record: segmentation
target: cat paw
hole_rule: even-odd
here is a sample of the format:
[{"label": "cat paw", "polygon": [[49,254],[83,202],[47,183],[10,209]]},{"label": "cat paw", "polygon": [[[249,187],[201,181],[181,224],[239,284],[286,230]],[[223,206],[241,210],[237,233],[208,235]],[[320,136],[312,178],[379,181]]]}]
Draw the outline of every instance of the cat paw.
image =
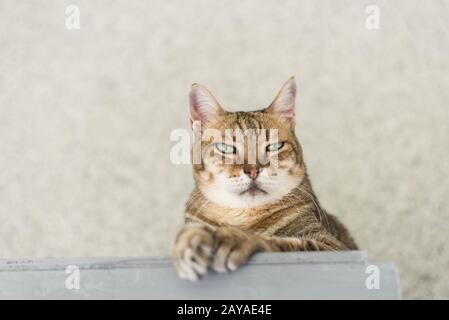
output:
[{"label": "cat paw", "polygon": [[234,271],[248,260],[252,254],[256,252],[257,248],[257,241],[252,238],[249,234],[237,228],[229,227],[224,227],[217,230],[215,234],[215,251],[211,267],[218,272],[227,272]]},{"label": "cat paw", "polygon": [[211,263],[214,244],[214,238],[210,230],[204,226],[199,224],[190,224],[183,227],[179,233],[174,247],[173,256],[174,265],[179,276],[181,278],[193,281],[197,280],[206,274]]}]

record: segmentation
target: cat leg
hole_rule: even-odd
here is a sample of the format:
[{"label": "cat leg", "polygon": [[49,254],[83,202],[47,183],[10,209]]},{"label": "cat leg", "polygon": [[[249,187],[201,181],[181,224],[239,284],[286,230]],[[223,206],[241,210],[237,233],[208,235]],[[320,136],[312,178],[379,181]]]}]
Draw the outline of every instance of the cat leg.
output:
[{"label": "cat leg", "polygon": [[179,276],[184,279],[194,281],[205,275],[210,267],[218,272],[227,272],[232,271],[247,261],[252,254],[258,251],[272,251],[269,243],[256,235],[237,228],[224,226],[218,228],[198,223],[188,223],[180,230],[176,239],[172,256],[175,268]]},{"label": "cat leg", "polygon": [[330,235],[324,235],[319,236],[305,236],[297,238],[298,237],[269,237],[264,239],[269,242],[271,251],[278,252],[301,251],[331,251],[348,250],[348,248],[343,244]]},{"label": "cat leg", "polygon": [[278,252],[301,251],[325,251],[348,250],[345,246],[329,234],[324,234],[299,238],[291,237],[266,237],[249,232],[233,227],[221,227],[214,234],[215,249],[211,266],[216,272],[228,272],[236,269],[243,264],[256,252]]},{"label": "cat leg", "polygon": [[175,241],[172,257],[175,268],[180,278],[194,281],[200,278],[206,274],[211,263],[214,245],[214,239],[212,230],[205,225],[197,223],[187,223],[179,232]]},{"label": "cat leg", "polygon": [[207,274],[209,267],[218,272],[229,272],[235,270],[249,259],[255,252],[277,252],[300,251],[324,251],[347,250],[345,246],[331,236],[324,233],[319,235],[299,238],[293,237],[269,237],[263,236],[234,227],[228,226],[224,226],[217,228],[197,223],[188,223],[180,231],[176,239],[173,254],[174,264],[178,274],[182,278],[194,281]]}]

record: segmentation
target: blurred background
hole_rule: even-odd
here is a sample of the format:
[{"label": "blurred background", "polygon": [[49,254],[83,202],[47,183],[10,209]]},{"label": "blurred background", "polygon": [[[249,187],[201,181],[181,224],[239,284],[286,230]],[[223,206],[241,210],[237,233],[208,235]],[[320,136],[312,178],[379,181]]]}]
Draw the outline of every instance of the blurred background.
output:
[{"label": "blurred background", "polygon": [[[449,180],[449,5],[448,1],[304,1],[205,1],[96,1],[80,0],[12,1],[0,0],[0,258],[24,258],[102,256],[144,256],[169,254],[176,232],[183,222],[183,206],[193,185],[190,165],[173,165],[169,158],[171,130],[189,127],[188,96],[191,82],[206,84],[228,110],[248,110],[265,107],[271,102],[283,82],[295,74],[299,89],[296,132],[302,144],[314,188],[324,207],[341,218],[353,233],[361,248],[368,251],[370,260],[394,261],[400,268],[402,293],[405,298],[449,298]],[[79,7],[80,30],[66,28],[66,8],[70,3]],[[379,29],[367,28],[368,4],[379,8]]]}]

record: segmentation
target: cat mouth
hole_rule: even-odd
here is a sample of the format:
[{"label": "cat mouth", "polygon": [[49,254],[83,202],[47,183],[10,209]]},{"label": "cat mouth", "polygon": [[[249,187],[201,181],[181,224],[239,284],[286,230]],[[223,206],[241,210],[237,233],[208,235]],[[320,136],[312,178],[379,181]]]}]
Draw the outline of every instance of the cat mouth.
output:
[{"label": "cat mouth", "polygon": [[240,193],[240,195],[243,195],[248,194],[252,196],[254,196],[258,194],[267,194],[267,192],[259,187],[254,181],[250,184],[250,185],[248,189]]}]

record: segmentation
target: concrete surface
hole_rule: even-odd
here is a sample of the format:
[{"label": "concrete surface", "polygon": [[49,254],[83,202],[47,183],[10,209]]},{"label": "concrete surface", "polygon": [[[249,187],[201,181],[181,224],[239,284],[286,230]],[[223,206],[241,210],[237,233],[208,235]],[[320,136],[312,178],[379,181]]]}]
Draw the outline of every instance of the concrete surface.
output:
[{"label": "concrete surface", "polygon": [[211,273],[196,283],[179,279],[170,260],[165,257],[137,258],[129,257],[111,258],[47,259],[30,261],[0,260],[0,299],[230,299],[400,299],[399,282],[396,266],[390,263],[367,262],[366,252],[353,251],[351,252],[318,252],[260,253],[251,258],[248,264],[230,275]]},{"label": "concrete surface", "polygon": [[[184,203],[193,184],[190,166],[174,166],[169,160],[171,129],[189,126],[187,96],[191,82],[204,83],[230,110],[259,108],[270,103],[279,87],[290,75],[296,75],[299,89],[297,128],[314,187],[323,205],[341,218],[353,232],[361,248],[368,251],[372,259],[396,262],[400,270],[402,291],[405,298],[449,298],[449,250],[448,246],[449,190],[449,64],[449,1],[295,1],[208,1],[31,1],[1,1],[0,10],[0,258],[41,258],[45,257],[166,255],[181,223]],[[81,30],[66,30],[64,9],[69,4],[79,5],[81,15]],[[367,4],[379,5],[380,11],[380,30],[370,30],[365,27]]]}]

